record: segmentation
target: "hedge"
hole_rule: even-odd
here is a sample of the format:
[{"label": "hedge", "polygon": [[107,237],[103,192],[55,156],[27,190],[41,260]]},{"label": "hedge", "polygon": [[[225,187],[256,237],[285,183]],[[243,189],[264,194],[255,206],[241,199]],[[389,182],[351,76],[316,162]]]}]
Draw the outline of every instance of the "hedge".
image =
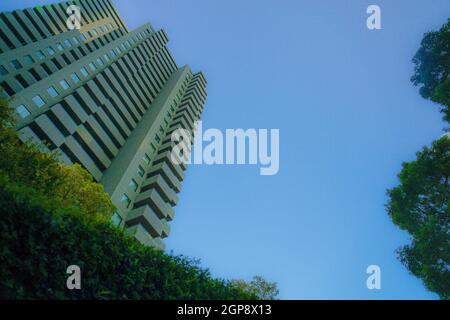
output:
[{"label": "hedge", "polygon": [[[63,207],[33,189],[13,183],[4,176],[0,176],[0,299],[256,299],[253,295],[237,288],[228,281],[212,278],[209,271],[199,267],[197,261],[181,256],[168,255],[161,251],[144,246],[137,241],[109,223],[82,213],[77,207]],[[68,275],[66,271],[69,265],[78,265],[81,270],[81,290],[68,290],[66,284]]]}]

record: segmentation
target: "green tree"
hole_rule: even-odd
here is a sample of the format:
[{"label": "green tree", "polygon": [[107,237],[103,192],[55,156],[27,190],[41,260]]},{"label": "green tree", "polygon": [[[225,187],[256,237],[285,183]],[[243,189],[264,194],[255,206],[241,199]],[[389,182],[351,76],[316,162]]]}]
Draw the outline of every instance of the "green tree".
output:
[{"label": "green tree", "polygon": [[13,127],[14,120],[12,111],[6,100],[0,100],[0,173],[7,175],[10,179],[31,187],[36,190],[39,190],[48,195],[52,195],[61,182],[61,174],[59,165],[55,154],[42,152],[42,147],[31,142],[23,143],[19,138]]},{"label": "green tree", "polygon": [[420,94],[426,99],[433,101],[442,105],[441,112],[444,113],[444,119],[450,123],[450,79],[449,75],[450,69],[450,19],[443,25],[439,31],[429,32],[425,34],[420,47],[413,59],[415,66],[414,73],[410,80],[416,85],[420,87]]},{"label": "green tree", "polygon": [[450,236],[449,232],[450,222],[450,138],[445,136],[431,144],[431,148],[426,147],[418,153],[415,161],[403,163],[401,171],[399,175],[400,185],[387,191],[389,199],[386,208],[394,223],[410,233],[412,240],[411,244],[404,246],[398,250],[399,258],[412,274],[422,279],[428,289],[437,293],[441,299],[450,299]]},{"label": "green tree", "polygon": [[240,279],[232,281],[232,284],[237,288],[252,295],[254,295],[260,299],[265,300],[272,300],[277,299],[279,292],[278,286],[276,282],[270,282],[266,280],[261,276],[254,276],[250,283]]},{"label": "green tree", "polygon": [[61,201],[64,206],[71,205],[77,205],[85,214],[94,215],[98,215],[109,219],[115,210],[115,207],[112,203],[110,196],[104,192],[104,187],[100,184],[95,182],[91,174],[79,164],[75,164],[70,166],[66,165],[59,165],[61,175],[59,184],[55,191],[55,198]]},{"label": "green tree", "polygon": [[74,205],[78,207],[86,214],[95,214],[103,217],[110,218],[115,209],[108,194],[104,192],[103,186],[94,182],[91,174],[78,164],[70,165],[61,164],[57,158],[59,154],[50,152],[42,152],[42,144],[32,143],[31,141],[23,142],[19,139],[18,135],[13,126],[14,122],[13,113],[6,100],[0,100],[0,155],[0,174],[7,176],[10,180],[32,188],[56,200],[61,201],[64,206]]}]

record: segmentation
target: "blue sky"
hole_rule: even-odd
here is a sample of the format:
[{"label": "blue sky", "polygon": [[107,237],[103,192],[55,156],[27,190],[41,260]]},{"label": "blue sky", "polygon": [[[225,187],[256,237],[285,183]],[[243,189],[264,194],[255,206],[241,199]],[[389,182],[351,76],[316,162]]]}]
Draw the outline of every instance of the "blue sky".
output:
[{"label": "blue sky", "polygon": [[[355,0],[350,1],[200,0],[113,0],[131,30],[149,21],[156,29],[165,28],[170,40],[169,47],[180,66],[187,63],[196,71],[202,69],[208,80],[208,98],[202,118],[204,128],[280,128],[280,172],[274,176],[260,176],[256,166],[221,166],[191,165],[187,171],[170,237],[166,241],[167,248],[175,253],[200,258],[203,266],[209,267],[214,276],[247,279],[259,274],[279,284],[281,299],[394,299],[435,299],[436,295],[427,291],[419,280],[409,274],[396,258],[395,249],[409,241],[408,235],[392,224],[384,209],[386,188],[395,186],[402,161],[412,160],[418,150],[440,136],[445,125],[435,105],[422,99],[409,81],[413,68],[411,61],[424,32],[439,28],[449,16],[450,4],[448,0],[419,1]],[[371,31],[366,28],[366,7],[371,4],[380,5],[382,15],[382,30]],[[366,288],[366,267],[373,264],[380,265],[382,289],[371,291]],[[0,4],[1,11],[54,1],[8,0]]]}]

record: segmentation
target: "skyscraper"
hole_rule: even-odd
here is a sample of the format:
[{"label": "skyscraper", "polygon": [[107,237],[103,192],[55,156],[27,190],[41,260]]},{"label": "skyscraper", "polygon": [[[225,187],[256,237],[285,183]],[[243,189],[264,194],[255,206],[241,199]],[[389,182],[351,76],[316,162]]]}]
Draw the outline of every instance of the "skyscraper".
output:
[{"label": "skyscraper", "polygon": [[[17,128],[23,141],[30,140],[44,143],[49,151],[58,151],[61,161],[69,164],[78,162],[91,173],[95,180],[102,184],[118,209],[112,218],[112,222],[123,227],[141,242],[147,245],[163,248],[162,239],[169,235],[170,229],[168,222],[174,218],[173,208],[177,202],[186,166],[173,164],[170,157],[171,150],[175,143],[171,139],[172,132],[179,128],[193,130],[194,122],[199,119],[206,99],[206,80],[202,73],[193,73],[188,66],[178,67],[166,46],[169,39],[163,30],[155,31],[149,23],[130,32],[109,0],[78,0],[0,14],[0,75],[1,95],[10,98],[10,106],[16,110]],[[70,29],[67,21],[75,11],[71,5],[78,6],[81,16],[80,29]]]}]

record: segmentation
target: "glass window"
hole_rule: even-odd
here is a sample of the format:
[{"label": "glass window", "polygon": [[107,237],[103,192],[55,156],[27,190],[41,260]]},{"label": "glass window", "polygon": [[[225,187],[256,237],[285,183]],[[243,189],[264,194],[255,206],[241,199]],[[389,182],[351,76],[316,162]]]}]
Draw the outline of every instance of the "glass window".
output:
[{"label": "glass window", "polygon": [[80,42],[79,41],[76,37],[73,37],[72,40],[76,45]]},{"label": "glass window", "polygon": [[70,76],[72,80],[76,83],[80,82],[80,80],[76,73],[72,73]]},{"label": "glass window", "polygon": [[54,49],[50,46],[48,48],[47,46],[47,51],[50,55],[54,55],[55,53]]},{"label": "glass window", "polygon": [[85,77],[87,77],[89,74],[86,68],[84,67],[83,66],[80,70],[81,74]]},{"label": "glass window", "polygon": [[27,108],[26,109],[25,105],[20,105],[16,108],[16,112],[20,115],[21,118],[25,118],[31,114]]},{"label": "glass window", "polygon": [[127,208],[130,206],[131,202],[130,198],[126,195],[128,194],[123,194],[121,198],[120,202],[125,205],[126,209]]},{"label": "glass window", "polygon": [[83,41],[86,41],[88,37],[89,38],[90,37],[89,32],[85,32],[82,34],[85,40]]},{"label": "glass window", "polygon": [[17,70],[20,70],[18,69],[22,68],[22,66],[20,62],[16,59],[15,59],[11,61],[12,66]]},{"label": "glass window", "polygon": [[143,158],[143,159],[147,165],[149,165],[151,161],[150,157],[146,154],[145,154]]},{"label": "glass window", "polygon": [[110,53],[112,57],[115,57],[116,56],[116,52],[114,50],[110,50]]},{"label": "glass window", "polygon": [[38,50],[36,53],[37,58],[40,60],[46,59],[45,58],[45,54],[42,52],[44,51]]},{"label": "glass window", "polygon": [[35,104],[36,106],[40,108],[41,107],[45,105],[45,103],[43,99],[42,100],[41,96],[37,95],[33,97],[32,100]]},{"label": "glass window", "polygon": [[99,26],[99,28],[100,32],[104,32],[103,26]]},{"label": "glass window", "polygon": [[101,58],[99,58],[98,57],[97,62],[101,67],[103,64],[103,62]]},{"label": "glass window", "polygon": [[139,165],[138,169],[138,173],[142,178],[145,174],[145,172],[143,168],[141,168],[143,167]]},{"label": "glass window", "polygon": [[125,46],[122,42],[121,46],[122,50],[124,50],[125,52],[126,48]]},{"label": "glass window", "polygon": [[89,63],[89,66],[92,71],[96,71],[97,68],[96,67],[93,63]]},{"label": "glass window", "polygon": [[80,34],[80,38],[82,42],[83,42],[87,41],[87,39],[85,35],[84,34]]},{"label": "glass window", "polygon": [[110,61],[110,59],[106,53],[104,56],[105,61],[108,62]]},{"label": "glass window", "polygon": [[1,65],[0,66],[0,75],[4,76],[8,74],[9,73],[5,67]]},{"label": "glass window", "polygon": [[64,41],[65,46],[70,47],[73,45],[69,42],[71,41],[67,39],[67,40]]},{"label": "glass window", "polygon": [[48,88],[47,91],[50,96],[54,98],[55,96],[56,98],[59,94],[57,90],[52,86]]},{"label": "glass window", "polygon": [[161,141],[159,136],[157,135],[155,135],[155,140],[159,143]]},{"label": "glass window", "polygon": [[63,89],[66,90],[70,88],[70,86],[67,81],[63,79],[63,80],[60,81],[60,84]]},{"label": "glass window", "polygon": [[64,48],[61,43],[58,42],[56,45],[56,46],[59,51],[63,51],[64,49]]},{"label": "glass window", "polygon": [[121,223],[123,219],[119,213],[117,212],[115,212],[112,217],[111,220],[112,224],[116,226],[119,226]]},{"label": "glass window", "polygon": [[138,186],[137,182],[133,179],[131,179],[129,186],[132,190],[136,192],[138,188]]},{"label": "glass window", "polygon": [[92,31],[95,36],[99,35],[98,34],[97,30],[95,29],[92,30]]},{"label": "glass window", "polygon": [[24,59],[25,63],[30,65],[34,63],[35,62],[33,58],[29,55],[25,55],[24,57],[23,55],[23,61]]}]

